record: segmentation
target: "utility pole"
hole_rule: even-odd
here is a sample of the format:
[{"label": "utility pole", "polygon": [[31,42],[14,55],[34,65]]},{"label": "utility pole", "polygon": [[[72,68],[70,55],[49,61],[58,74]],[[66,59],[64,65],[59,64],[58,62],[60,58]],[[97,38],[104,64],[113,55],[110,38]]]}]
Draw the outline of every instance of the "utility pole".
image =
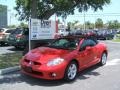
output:
[{"label": "utility pole", "polygon": [[32,0],[31,3],[31,18],[37,18],[37,6],[38,0]]},{"label": "utility pole", "polygon": [[[30,18],[37,18],[37,6],[38,0],[32,0],[31,3],[31,14]],[[29,50],[33,49],[35,47],[36,43],[36,41],[34,40],[30,40],[31,36],[29,35]],[[28,33],[30,34],[32,32]]]},{"label": "utility pole", "polygon": [[11,10],[9,8],[8,13],[9,25],[11,25]]},{"label": "utility pole", "polygon": [[[30,7],[31,7],[30,11],[29,22],[30,23],[31,18],[37,18],[37,6],[38,0],[31,0]],[[29,42],[26,46],[25,50],[24,50],[23,54],[25,54],[29,51],[35,47],[36,43],[36,41],[32,40],[31,41],[31,37],[30,34],[31,36],[30,32],[31,34],[30,30],[31,31],[29,27]]]},{"label": "utility pole", "polygon": [[84,12],[84,30],[86,30],[86,28],[85,21],[86,23],[85,14],[85,10]]}]

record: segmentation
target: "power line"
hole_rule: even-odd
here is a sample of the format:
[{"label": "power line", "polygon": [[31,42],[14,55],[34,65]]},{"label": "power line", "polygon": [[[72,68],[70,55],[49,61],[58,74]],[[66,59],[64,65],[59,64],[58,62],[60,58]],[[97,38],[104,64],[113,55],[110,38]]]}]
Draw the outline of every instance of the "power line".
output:
[{"label": "power line", "polygon": [[[96,14],[87,14],[86,12],[85,17],[103,17],[108,16],[106,17],[110,16],[114,16],[115,17],[120,16],[120,13],[108,13]],[[68,15],[71,17],[84,17],[84,14],[76,14],[74,15]]]}]

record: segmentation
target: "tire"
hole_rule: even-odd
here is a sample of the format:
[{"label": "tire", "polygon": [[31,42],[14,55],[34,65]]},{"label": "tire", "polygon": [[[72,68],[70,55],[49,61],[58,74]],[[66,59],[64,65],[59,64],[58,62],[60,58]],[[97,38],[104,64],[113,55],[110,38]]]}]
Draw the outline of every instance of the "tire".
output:
[{"label": "tire", "polygon": [[17,49],[18,49],[18,46],[13,46]]},{"label": "tire", "polygon": [[18,46],[13,46],[17,49],[20,49],[20,47]]},{"label": "tire", "polygon": [[6,44],[4,42],[0,42],[0,45],[3,46]]},{"label": "tire", "polygon": [[78,68],[76,62],[72,61],[67,67],[65,73],[64,79],[67,81],[73,81],[76,77],[78,70]]},{"label": "tire", "polygon": [[23,56],[27,53],[29,52],[29,45],[28,43],[25,47],[24,51],[23,52]]},{"label": "tire", "polygon": [[99,64],[102,66],[106,64],[107,58],[107,54],[104,52],[101,57],[101,60]]}]

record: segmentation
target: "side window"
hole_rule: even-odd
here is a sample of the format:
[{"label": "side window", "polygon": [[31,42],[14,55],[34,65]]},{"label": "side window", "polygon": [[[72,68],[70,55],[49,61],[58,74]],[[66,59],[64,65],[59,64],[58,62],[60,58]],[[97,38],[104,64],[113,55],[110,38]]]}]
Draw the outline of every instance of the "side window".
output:
[{"label": "side window", "polygon": [[88,45],[88,41],[86,40],[85,39],[81,45],[80,50],[81,51],[85,50],[87,45]]},{"label": "side window", "polygon": [[68,41],[64,39],[59,39],[61,40],[55,41],[53,45],[56,46],[63,46],[69,43],[68,42]]},{"label": "side window", "polygon": [[94,40],[90,39],[85,39],[87,40],[84,40],[80,48],[80,52],[81,51],[85,50],[87,46],[91,46],[92,47],[96,45],[97,44]]},{"label": "side window", "polygon": [[14,30],[7,30],[6,33],[10,33]]},{"label": "side window", "polygon": [[24,30],[24,35],[29,35],[29,30]]},{"label": "side window", "polygon": [[91,46],[95,46],[97,44],[94,40],[90,39],[88,41],[88,45]]},{"label": "side window", "polygon": [[22,31],[23,35],[29,35],[29,29],[27,28],[23,28],[23,33]]}]

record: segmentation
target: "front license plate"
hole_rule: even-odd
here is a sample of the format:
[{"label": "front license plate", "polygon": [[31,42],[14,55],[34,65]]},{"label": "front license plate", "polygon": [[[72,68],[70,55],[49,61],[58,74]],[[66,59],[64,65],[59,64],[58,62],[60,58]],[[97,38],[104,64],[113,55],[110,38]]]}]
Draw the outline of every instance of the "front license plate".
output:
[{"label": "front license plate", "polygon": [[32,68],[30,67],[26,67],[23,69],[27,72],[31,72],[30,73],[32,72]]}]

